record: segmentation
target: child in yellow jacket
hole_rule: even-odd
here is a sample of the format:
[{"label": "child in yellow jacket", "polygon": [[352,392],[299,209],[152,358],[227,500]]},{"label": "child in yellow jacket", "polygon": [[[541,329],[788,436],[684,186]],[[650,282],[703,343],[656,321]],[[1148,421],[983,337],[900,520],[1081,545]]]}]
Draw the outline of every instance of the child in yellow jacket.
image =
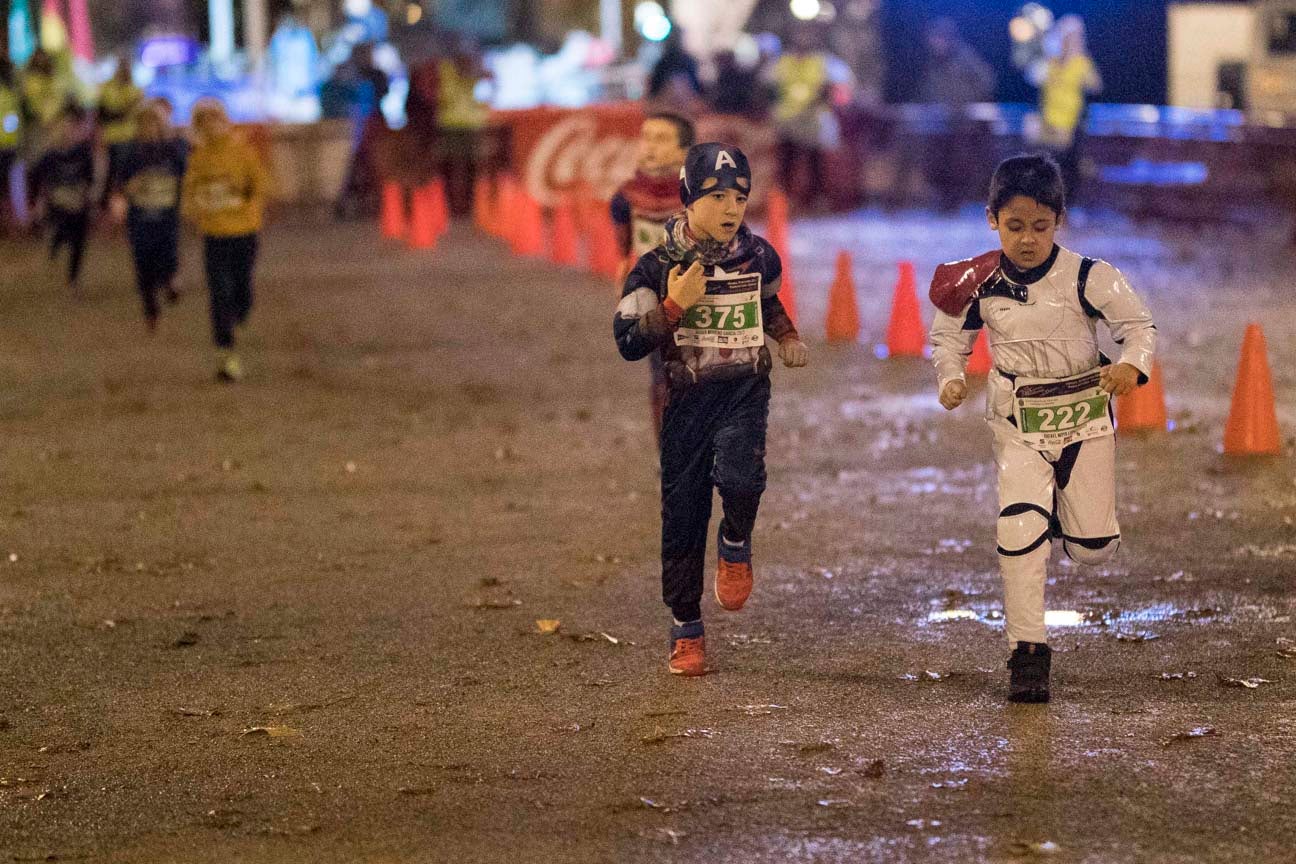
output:
[{"label": "child in yellow jacket", "polygon": [[243,378],[242,362],[234,351],[234,329],[246,321],[253,303],[252,278],[268,185],[266,172],[255,150],[235,133],[222,103],[207,98],[194,106],[193,125],[197,140],[189,159],[183,186],[182,212],[195,221],[204,241],[204,256],[214,340],[220,355],[217,379],[229,383]]}]

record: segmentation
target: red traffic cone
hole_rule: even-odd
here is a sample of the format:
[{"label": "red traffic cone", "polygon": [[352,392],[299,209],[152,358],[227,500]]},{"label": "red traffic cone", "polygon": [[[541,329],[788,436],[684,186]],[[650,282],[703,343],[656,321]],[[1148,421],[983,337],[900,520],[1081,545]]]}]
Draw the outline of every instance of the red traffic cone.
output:
[{"label": "red traffic cone", "polygon": [[405,210],[405,189],[399,184],[389,180],[383,184],[381,204],[380,229],[383,237],[396,240],[404,239],[407,231],[407,224]]},{"label": "red traffic cone", "polygon": [[836,263],[836,273],[829,293],[827,314],[825,327],[827,342],[857,342],[860,332],[860,323],[855,286],[851,271],[851,257],[846,251],[840,251]]},{"label": "red traffic cone", "polygon": [[992,367],[992,361],[988,346],[988,341],[986,330],[982,327],[974,344],[966,369],[966,375],[983,377],[988,375]]},{"label": "red traffic cone", "polygon": [[545,251],[543,214],[539,204],[524,190],[518,189],[515,198],[515,226],[510,238],[513,254],[527,256],[541,256]]},{"label": "red traffic cone", "polygon": [[435,248],[438,238],[435,213],[435,184],[429,184],[415,190],[412,197],[410,222],[408,234],[409,248],[417,250],[429,250]]},{"label": "red traffic cone", "polygon": [[493,226],[495,217],[494,210],[494,183],[490,177],[480,176],[475,179],[473,194],[473,218],[476,225],[482,232],[489,235],[494,234]]},{"label": "red traffic cone", "polygon": [[1246,330],[1228,419],[1224,437],[1224,453],[1231,455],[1279,455],[1282,450],[1265,340],[1260,324],[1251,323]]},{"label": "red traffic cone", "polygon": [[1168,422],[1160,364],[1155,361],[1147,383],[1124,396],[1117,398],[1115,406],[1118,431],[1124,433],[1157,430],[1163,431],[1167,429]]},{"label": "red traffic cone", "polygon": [[428,188],[428,205],[430,209],[432,220],[432,224],[435,234],[438,238],[446,233],[450,224],[450,216],[446,194],[444,181],[439,178],[432,182]]},{"label": "red traffic cone", "polygon": [[552,225],[550,251],[550,262],[563,266],[577,266],[580,260],[575,209],[568,197],[564,196],[552,212]]},{"label": "red traffic cone", "polygon": [[899,265],[899,278],[895,289],[892,312],[886,335],[886,357],[923,357],[926,344],[926,337],[916,291],[916,283],[913,262],[903,260]]},{"label": "red traffic cone", "polygon": [[611,279],[616,277],[619,271],[621,259],[616,234],[607,203],[594,198],[586,199],[583,217],[584,231],[589,243],[589,264],[592,271],[600,276]]}]

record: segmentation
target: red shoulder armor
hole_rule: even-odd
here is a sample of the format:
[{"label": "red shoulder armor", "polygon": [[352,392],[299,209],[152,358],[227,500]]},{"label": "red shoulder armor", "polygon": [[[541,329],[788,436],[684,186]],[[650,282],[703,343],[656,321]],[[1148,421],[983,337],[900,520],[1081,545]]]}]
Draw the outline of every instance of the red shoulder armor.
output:
[{"label": "red shoulder armor", "polygon": [[974,296],[976,292],[999,268],[1001,251],[994,250],[969,259],[941,264],[937,267],[932,280],[929,296],[932,303],[940,310],[950,315],[958,315]]}]

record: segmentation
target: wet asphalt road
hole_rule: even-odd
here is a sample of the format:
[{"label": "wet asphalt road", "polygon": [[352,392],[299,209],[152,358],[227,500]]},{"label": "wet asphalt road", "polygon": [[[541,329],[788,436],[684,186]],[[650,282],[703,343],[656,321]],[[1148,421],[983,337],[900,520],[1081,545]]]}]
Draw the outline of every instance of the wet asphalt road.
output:
[{"label": "wet asphalt road", "polygon": [[[800,312],[813,366],[775,372],[767,493],[756,533],[758,587],[741,614],[706,606],[711,675],[676,681],[664,672],[667,614],[658,601],[656,480],[645,398],[647,369],[620,361],[610,338],[610,288],[540,264],[501,259],[499,247],[459,226],[438,252],[418,256],[377,243],[370,228],[282,225],[268,233],[257,305],[244,345],[251,378],[235,388],[214,385],[195,257],[186,266],[191,290],[152,339],[144,339],[121,248],[103,239],[92,250],[86,298],[68,299],[31,250],[6,245],[0,275],[0,490],[0,853],[12,860],[247,862],[858,862],[1296,862],[1296,658],[1280,656],[1296,637],[1296,469],[1296,266],[1274,235],[1092,222],[1063,241],[1119,265],[1148,296],[1160,328],[1173,434],[1121,440],[1120,516],[1126,540],[1117,561],[1096,571],[1052,562],[1054,704],[1008,707],[993,530],[995,478],[977,393],[954,415],[938,409],[927,363],[877,360],[871,346],[884,327],[900,249],[916,255],[921,279],[937,262],[985,250],[992,237],[977,219],[871,214],[795,226],[793,239]],[[1230,462],[1217,453],[1244,326],[1263,321],[1289,456],[1255,463]],[[822,346],[824,302],[836,248],[852,250],[867,345]]]}]

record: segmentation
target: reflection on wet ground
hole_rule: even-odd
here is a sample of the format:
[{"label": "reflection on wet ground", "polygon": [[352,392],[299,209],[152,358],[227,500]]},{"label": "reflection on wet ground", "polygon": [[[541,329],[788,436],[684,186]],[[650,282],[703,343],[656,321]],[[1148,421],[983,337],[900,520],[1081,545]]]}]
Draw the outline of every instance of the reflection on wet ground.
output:
[{"label": "reflection on wet ground", "polygon": [[[1207,605],[1183,607],[1170,603],[1156,603],[1134,608],[1119,608],[1108,606],[1091,606],[1077,610],[1046,610],[1046,625],[1050,627],[1088,628],[1097,630],[1107,628],[1121,628],[1127,625],[1217,623],[1286,623],[1291,621],[1296,602],[1261,604],[1221,596],[1211,598]],[[946,605],[948,608],[934,609],[925,616],[924,623],[936,624],[954,621],[975,621],[1000,628],[1003,623],[1002,609],[990,605],[973,602],[950,608],[950,599],[971,599],[959,592],[954,592],[955,596],[933,601],[933,605]]]}]

